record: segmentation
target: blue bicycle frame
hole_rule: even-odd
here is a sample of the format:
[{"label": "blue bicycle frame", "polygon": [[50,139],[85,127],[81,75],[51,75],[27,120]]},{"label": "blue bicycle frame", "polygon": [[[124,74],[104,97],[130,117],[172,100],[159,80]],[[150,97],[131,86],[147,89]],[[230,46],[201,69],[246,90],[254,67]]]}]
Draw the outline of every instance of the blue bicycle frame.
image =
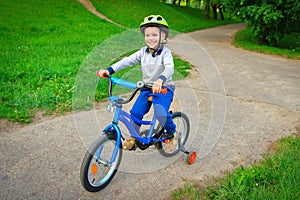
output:
[{"label": "blue bicycle frame", "polygon": [[[129,131],[132,137],[133,137],[140,142],[149,146],[151,143],[162,142],[167,139],[163,138],[157,139],[152,136],[153,134],[156,122],[156,118],[154,115],[151,121],[146,121],[142,120],[134,119],[134,121],[144,125],[150,125],[150,129],[147,137],[141,137],[136,131],[132,123],[132,116],[128,113],[122,110],[122,105],[131,101],[134,96],[140,88],[138,88],[136,83],[131,82],[117,78],[112,76],[108,76],[110,82],[109,85],[109,99],[112,105],[115,109],[112,124],[109,125],[104,129],[103,134],[106,134],[110,130],[114,130],[116,134],[116,143],[110,163],[114,162],[115,158],[116,158],[121,141],[122,137],[121,131],[118,125],[118,122],[121,121],[126,127]],[[119,85],[131,89],[136,90],[132,94],[127,100],[123,100],[123,99],[117,96],[112,96],[111,93],[112,88],[112,84]],[[99,154],[99,156],[101,152],[101,148]]]}]

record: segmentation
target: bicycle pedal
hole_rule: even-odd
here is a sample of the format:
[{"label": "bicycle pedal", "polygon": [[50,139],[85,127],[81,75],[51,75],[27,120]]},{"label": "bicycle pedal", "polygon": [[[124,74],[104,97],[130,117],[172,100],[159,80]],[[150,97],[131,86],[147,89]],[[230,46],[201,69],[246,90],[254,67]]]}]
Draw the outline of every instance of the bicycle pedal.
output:
[{"label": "bicycle pedal", "polygon": [[137,145],[136,144],[132,146],[133,147],[127,150],[131,151],[135,151],[137,149]]},{"label": "bicycle pedal", "polygon": [[163,141],[166,145],[167,144],[171,141],[168,139]]},{"label": "bicycle pedal", "polygon": [[169,136],[165,137],[167,139],[163,141],[165,144],[171,144],[169,143],[175,144],[177,140],[181,138],[180,137],[178,133],[176,131],[175,133],[171,135],[172,134],[166,134]]},{"label": "bicycle pedal", "polygon": [[170,140],[174,138],[174,134],[170,133],[166,133],[161,137],[164,138],[167,140]]}]

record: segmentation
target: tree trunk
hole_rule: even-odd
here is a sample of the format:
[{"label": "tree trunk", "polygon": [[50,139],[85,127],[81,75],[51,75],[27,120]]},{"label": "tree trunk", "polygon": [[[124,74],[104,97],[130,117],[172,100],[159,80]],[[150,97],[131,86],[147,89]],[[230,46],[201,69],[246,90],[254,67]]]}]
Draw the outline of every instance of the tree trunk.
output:
[{"label": "tree trunk", "polygon": [[222,20],[224,20],[224,16],[223,11],[225,12],[225,11],[224,7],[221,3],[218,7],[221,19]]},{"label": "tree trunk", "polygon": [[181,3],[181,0],[179,0],[178,4],[180,7]]},{"label": "tree trunk", "polygon": [[176,0],[173,0],[173,4],[177,3],[176,2]]},{"label": "tree trunk", "polygon": [[217,20],[217,5],[213,3],[211,6],[212,6],[213,12],[213,19],[216,20]]},{"label": "tree trunk", "polygon": [[186,7],[189,7],[189,0],[186,0]]},{"label": "tree trunk", "polygon": [[209,15],[210,11],[210,0],[206,0],[205,13],[206,18],[209,19],[210,19],[210,13]]}]

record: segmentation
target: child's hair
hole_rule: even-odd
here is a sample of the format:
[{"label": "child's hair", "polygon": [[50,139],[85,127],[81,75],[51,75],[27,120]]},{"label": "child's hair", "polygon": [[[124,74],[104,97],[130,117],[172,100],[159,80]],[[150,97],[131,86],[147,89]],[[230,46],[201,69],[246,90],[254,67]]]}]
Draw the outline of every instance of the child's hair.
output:
[{"label": "child's hair", "polygon": [[143,22],[140,25],[140,30],[143,35],[146,27],[157,27],[166,34],[166,38],[168,37],[169,31],[169,27],[167,21],[160,15],[152,15],[145,17]]}]

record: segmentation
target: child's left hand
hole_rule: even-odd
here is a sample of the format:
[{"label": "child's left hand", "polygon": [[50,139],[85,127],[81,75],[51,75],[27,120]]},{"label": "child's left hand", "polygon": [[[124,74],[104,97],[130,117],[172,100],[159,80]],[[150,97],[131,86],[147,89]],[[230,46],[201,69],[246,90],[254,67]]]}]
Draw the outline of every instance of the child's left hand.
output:
[{"label": "child's left hand", "polygon": [[152,87],[152,91],[154,94],[159,93],[161,92],[163,80],[159,79],[157,80],[156,81],[153,85]]}]

